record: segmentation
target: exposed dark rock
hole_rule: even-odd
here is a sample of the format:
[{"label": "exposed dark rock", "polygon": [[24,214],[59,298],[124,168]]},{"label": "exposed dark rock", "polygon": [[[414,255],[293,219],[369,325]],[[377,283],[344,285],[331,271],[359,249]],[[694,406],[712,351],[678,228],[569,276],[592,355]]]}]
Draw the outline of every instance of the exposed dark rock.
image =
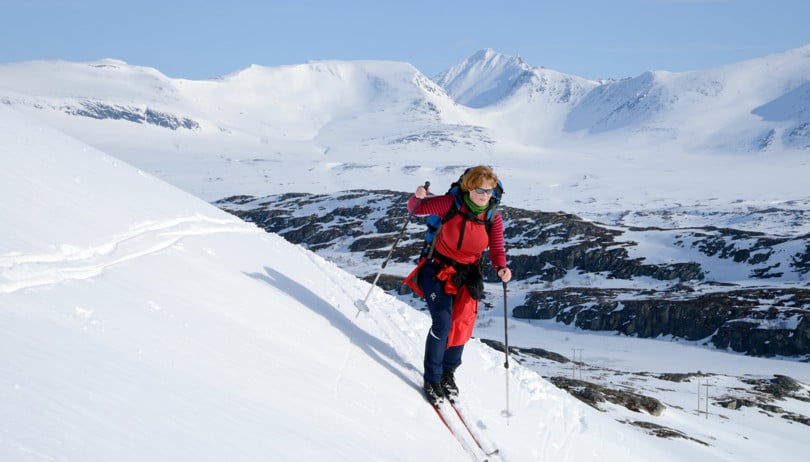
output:
[{"label": "exposed dark rock", "polygon": [[782,418],[806,425],[810,427],[810,417],[794,413],[788,413],[782,414]]},{"label": "exposed dark rock", "polygon": [[659,379],[665,380],[673,382],[681,382],[688,381],[694,377],[700,377],[704,375],[700,372],[693,373],[665,373],[658,376]]},{"label": "exposed dark rock", "polygon": [[793,378],[786,376],[777,374],[771,379],[747,379],[746,382],[754,386],[756,390],[769,395],[777,399],[788,397],[810,402],[810,392],[804,393],[797,393],[803,390],[801,384]]},{"label": "exposed dark rock", "polygon": [[[630,228],[636,233],[666,233],[672,247],[685,247],[715,259],[728,259],[730,264],[746,265],[752,279],[763,281],[763,288],[737,288],[729,281],[707,281],[699,262],[689,261],[652,264],[637,254],[635,242],[626,238],[622,230],[599,225],[562,212],[539,212],[501,206],[514,281],[529,281],[535,289],[526,290],[523,303],[513,308],[513,316],[528,319],[550,319],[592,330],[606,330],[642,337],[670,336],[689,340],[703,340],[717,347],[759,356],[804,356],[810,361],[810,289],[765,286],[766,281],[790,271],[800,275],[810,273],[810,235],[791,239],[735,230],[711,227],[677,230],[650,228]],[[380,263],[390,255],[390,262],[414,264],[423,244],[425,218],[411,217],[395,249],[391,249],[409,218],[405,204],[411,193],[388,191],[347,191],[329,195],[291,193],[265,197],[236,196],[215,202],[221,208],[314,251],[349,252],[363,260]],[[382,275],[382,289],[406,294],[411,290],[398,284],[404,275]],[[585,275],[586,287],[553,287],[557,281],[570,275]],[[641,291],[630,288],[633,280],[640,277],[662,282],[660,289]],[[626,282],[609,288],[587,285],[590,275]],[[787,244],[800,250],[786,259],[776,260]],[[486,281],[498,281],[490,265],[484,265]]]},{"label": "exposed dark rock", "polygon": [[[502,342],[496,340],[486,339],[481,338],[480,341],[485,344],[494,349],[501,352],[505,352],[505,344]],[[511,357],[517,356],[520,352],[519,349],[513,346],[509,346],[509,353]]]},{"label": "exposed dark rock", "polygon": [[803,274],[808,274],[810,271],[810,235],[804,237],[806,244],[804,249],[802,253],[798,253],[792,257],[792,261],[791,265],[795,268],[798,273]]},{"label": "exposed dark rock", "polygon": [[539,358],[543,358],[565,364],[571,362],[568,358],[560,354],[553,352],[540,348],[530,348],[516,347],[515,351],[519,354],[531,356]]},{"label": "exposed dark rock", "polygon": [[[514,317],[532,319],[553,319],[585,329],[614,331],[646,338],[668,335],[689,340],[707,339],[718,348],[732,350],[758,356],[796,356],[810,353],[810,290],[774,288],[716,292],[690,297],[681,291],[679,299],[671,299],[671,294],[655,292],[651,298],[618,300],[627,290],[613,289],[570,288],[566,289],[529,292],[523,304],[512,309]],[[762,310],[761,300],[778,300],[768,309]]]},{"label": "exposed dark rock", "polygon": [[148,108],[114,105],[89,100],[81,102],[79,107],[67,107],[63,110],[69,114],[97,119],[103,119],[124,120],[136,123],[145,123],[175,130],[182,128],[192,130],[200,128],[200,124],[193,120],[158,111]]},{"label": "exposed dark rock", "polygon": [[740,398],[733,398],[729,399],[724,399],[715,403],[727,409],[733,410],[737,410],[743,407],[752,407],[756,406],[756,402],[752,400],[748,399]]},{"label": "exposed dark rock", "polygon": [[[735,351],[744,352],[750,355],[770,357],[777,355],[792,356],[805,354],[810,352],[810,314],[807,309],[773,310],[764,311],[751,311],[746,313],[746,319],[731,319],[718,328],[717,333],[710,339],[716,347],[722,349],[729,348]],[[784,320],[794,317],[801,320],[794,327]],[[810,291],[804,290],[800,295],[805,301],[810,297]],[[772,290],[770,296],[779,297],[782,291]]]},{"label": "exposed dark rock", "polygon": [[654,416],[660,416],[666,408],[660,401],[655,398],[641,395],[630,391],[618,390],[605,387],[600,385],[585,381],[556,376],[550,378],[550,381],[559,388],[566,390],[574,396],[595,408],[600,409],[596,404],[607,401],[623,406],[632,411],[637,412],[643,411]]},{"label": "exposed dark rock", "polygon": [[[540,348],[527,348],[510,346],[510,355],[514,355],[519,362],[521,356],[528,356],[536,358],[542,358],[565,364],[570,362],[570,359],[560,354]],[[505,345],[500,341],[482,338],[480,341],[485,344],[498,351],[503,352],[505,349]]]},{"label": "exposed dark rock", "polygon": [[779,414],[783,418],[810,426],[810,417],[787,411],[781,406],[774,404],[774,400],[781,400],[789,398],[810,402],[810,392],[805,390],[801,383],[790,377],[776,374],[770,379],[744,379],[743,381],[753,387],[755,397],[743,397],[725,396],[718,399],[715,403],[730,410],[738,410],[744,407],[756,407],[770,414]]},{"label": "exposed dark rock", "polygon": [[667,427],[662,426],[654,423],[642,421],[635,421],[625,420],[624,423],[639,427],[649,431],[649,433],[655,436],[663,438],[681,438],[696,442],[705,446],[710,446],[705,442],[691,437],[680,431]]}]

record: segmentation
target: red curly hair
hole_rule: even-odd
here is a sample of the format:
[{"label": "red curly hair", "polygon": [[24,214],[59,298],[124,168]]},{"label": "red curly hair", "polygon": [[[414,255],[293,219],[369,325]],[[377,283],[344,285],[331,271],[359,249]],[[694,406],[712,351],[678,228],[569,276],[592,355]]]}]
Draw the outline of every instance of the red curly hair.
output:
[{"label": "red curly hair", "polygon": [[464,176],[461,181],[461,189],[465,191],[470,191],[478,187],[481,187],[485,181],[489,181],[496,186],[498,182],[498,177],[490,166],[479,165],[470,169]]}]

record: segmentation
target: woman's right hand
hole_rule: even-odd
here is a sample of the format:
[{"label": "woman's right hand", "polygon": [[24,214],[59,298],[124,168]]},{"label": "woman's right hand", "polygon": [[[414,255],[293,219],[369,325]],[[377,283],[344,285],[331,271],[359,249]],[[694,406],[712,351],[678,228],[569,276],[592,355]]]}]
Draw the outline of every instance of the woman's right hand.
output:
[{"label": "woman's right hand", "polygon": [[424,186],[420,185],[416,190],[414,194],[417,199],[424,199],[426,196],[428,191],[427,190]]}]

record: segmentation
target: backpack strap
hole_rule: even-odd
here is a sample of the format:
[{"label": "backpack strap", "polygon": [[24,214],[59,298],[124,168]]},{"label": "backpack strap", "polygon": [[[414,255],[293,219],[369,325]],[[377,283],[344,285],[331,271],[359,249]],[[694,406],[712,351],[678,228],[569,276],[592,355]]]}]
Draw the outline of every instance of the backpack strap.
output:
[{"label": "backpack strap", "polygon": [[460,181],[453,184],[447,194],[453,194],[453,203],[444,216],[432,215],[428,218],[428,227],[431,234],[430,244],[423,248],[422,255],[429,259],[433,257],[435,246],[444,223],[461,213],[463,221],[461,231],[457,245],[457,249],[460,249],[464,236],[465,225],[466,221],[472,221],[480,224],[484,224],[488,236],[496,215],[496,211],[500,198],[503,193],[503,189],[499,179],[496,189],[497,196],[493,195],[490,199],[484,219],[482,219],[470,212],[464,204],[463,195],[459,185]]},{"label": "backpack strap", "polygon": [[[480,224],[484,224],[488,236],[489,235],[495,214],[496,201],[491,198],[488,205],[485,216],[483,220],[471,212],[464,204],[462,193],[456,190],[454,197],[454,203],[441,222],[442,224],[448,221],[458,214],[462,214],[462,224],[459,237],[457,244],[456,249],[460,250],[464,236],[464,232],[466,228],[465,223],[469,221]],[[435,245],[435,237],[433,245]],[[438,231],[436,237],[438,237]]]},{"label": "backpack strap", "polygon": [[434,233],[427,252],[425,257],[429,260],[432,259],[434,252],[435,247],[439,237],[443,225],[443,221],[439,221],[438,225]]}]

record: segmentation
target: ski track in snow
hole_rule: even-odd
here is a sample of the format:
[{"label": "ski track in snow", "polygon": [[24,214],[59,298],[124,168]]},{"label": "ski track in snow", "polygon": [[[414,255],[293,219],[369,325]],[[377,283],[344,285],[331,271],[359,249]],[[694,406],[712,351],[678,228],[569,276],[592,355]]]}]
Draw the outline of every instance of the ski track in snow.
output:
[{"label": "ski track in snow", "polygon": [[170,248],[186,237],[220,233],[241,233],[264,232],[258,228],[236,219],[219,219],[198,214],[162,221],[137,224],[122,234],[102,243],[85,247],[63,244],[55,252],[40,254],[31,254],[11,253],[0,256],[0,294],[9,293],[28,288],[57,284],[65,281],[90,279],[101,274],[109,267],[134,259],[157,253]]}]

